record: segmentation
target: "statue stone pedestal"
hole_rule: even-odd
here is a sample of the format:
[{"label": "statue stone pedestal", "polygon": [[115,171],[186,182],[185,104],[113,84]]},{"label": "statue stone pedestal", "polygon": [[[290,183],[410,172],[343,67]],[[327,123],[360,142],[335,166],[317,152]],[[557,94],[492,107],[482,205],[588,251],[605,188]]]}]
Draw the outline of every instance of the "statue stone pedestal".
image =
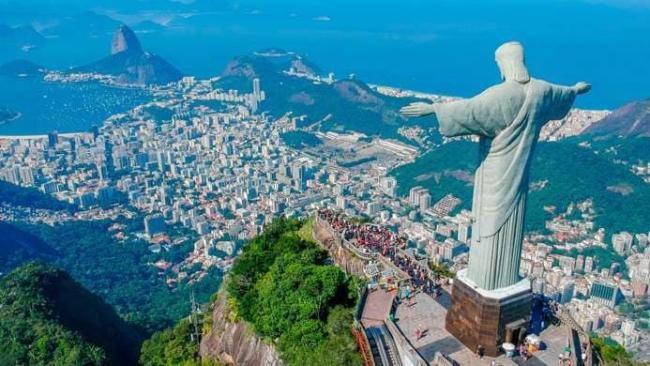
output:
[{"label": "statue stone pedestal", "polygon": [[472,351],[476,351],[480,344],[484,349],[485,355],[495,357],[500,353],[499,348],[505,342],[517,344],[520,337],[524,335],[529,324],[531,311],[532,293],[529,279],[523,279],[512,286],[490,291],[479,288],[466,276],[466,270],[461,270],[454,280],[451,297],[451,304],[446,317],[446,329]]}]

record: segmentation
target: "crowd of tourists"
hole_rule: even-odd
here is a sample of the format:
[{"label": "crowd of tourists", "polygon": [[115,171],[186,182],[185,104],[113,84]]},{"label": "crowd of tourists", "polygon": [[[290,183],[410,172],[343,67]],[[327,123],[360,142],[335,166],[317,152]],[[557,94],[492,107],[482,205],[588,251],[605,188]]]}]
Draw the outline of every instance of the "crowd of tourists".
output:
[{"label": "crowd of tourists", "polygon": [[360,249],[380,254],[410,277],[410,285],[414,292],[418,290],[434,296],[437,294],[435,278],[432,278],[430,272],[417,261],[403,252],[407,245],[406,239],[400,236],[383,226],[366,223],[360,223],[350,220],[343,214],[330,210],[325,209],[318,212],[319,217],[327,222],[331,228],[351,244]]}]

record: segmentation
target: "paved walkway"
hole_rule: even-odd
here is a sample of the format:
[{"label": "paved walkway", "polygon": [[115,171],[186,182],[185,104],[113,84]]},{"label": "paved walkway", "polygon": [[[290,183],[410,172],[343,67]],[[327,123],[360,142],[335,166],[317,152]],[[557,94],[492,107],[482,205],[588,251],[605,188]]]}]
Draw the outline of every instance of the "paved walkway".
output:
[{"label": "paved walkway", "polygon": [[[461,365],[490,365],[494,359],[498,365],[523,365],[527,366],[548,365],[556,366],[558,357],[566,342],[566,330],[556,327],[548,327],[540,336],[548,348],[537,352],[534,357],[525,362],[519,357],[512,359],[502,356],[495,358],[485,357],[480,359],[447,331],[445,329],[445,318],[447,310],[441,303],[446,304],[450,303],[448,293],[443,293],[440,303],[427,295],[419,293],[415,298],[415,302],[411,307],[401,303],[396,310],[396,321],[398,325],[423,357],[431,363],[436,352],[446,354]],[[415,334],[418,327],[425,332],[418,340]]]},{"label": "paved walkway", "polygon": [[395,290],[389,292],[379,288],[368,293],[365,305],[362,313],[361,320],[362,325],[366,328],[373,326],[381,326],[390,313],[391,308],[396,292]]}]

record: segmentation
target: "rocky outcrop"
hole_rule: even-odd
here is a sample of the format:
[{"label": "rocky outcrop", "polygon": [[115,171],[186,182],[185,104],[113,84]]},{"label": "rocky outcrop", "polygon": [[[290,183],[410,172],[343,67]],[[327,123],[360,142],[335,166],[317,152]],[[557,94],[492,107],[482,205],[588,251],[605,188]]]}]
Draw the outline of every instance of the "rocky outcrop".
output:
[{"label": "rocky outcrop", "polygon": [[222,289],[213,305],[212,320],[212,326],[201,342],[199,353],[202,358],[207,359],[217,360],[228,365],[247,366],[280,366],[284,365],[275,347],[256,335],[251,326],[243,321],[230,321],[231,311],[228,306],[227,295],[226,291]]},{"label": "rocky outcrop", "polygon": [[296,72],[309,75],[314,77],[319,74],[320,70],[317,66],[299,56],[295,56],[291,61],[290,65]]},{"label": "rocky outcrop", "polygon": [[374,105],[381,106],[384,104],[383,100],[379,98],[377,94],[370,89],[366,85],[354,80],[343,80],[334,84],[334,88],[340,96],[349,101],[356,103],[367,105]]},{"label": "rocky outcrop", "polygon": [[139,54],[143,52],[141,45],[138,39],[133,31],[128,27],[122,24],[117,30],[114,34],[112,41],[111,50],[111,54],[114,55],[121,52],[127,52],[137,54]]},{"label": "rocky outcrop", "polygon": [[365,261],[358,257],[353,253],[341,245],[339,243],[337,238],[335,238],[325,225],[320,223],[319,220],[315,220],[314,224],[313,235],[323,248],[327,250],[334,263],[347,273],[365,277],[363,270],[365,266]]}]

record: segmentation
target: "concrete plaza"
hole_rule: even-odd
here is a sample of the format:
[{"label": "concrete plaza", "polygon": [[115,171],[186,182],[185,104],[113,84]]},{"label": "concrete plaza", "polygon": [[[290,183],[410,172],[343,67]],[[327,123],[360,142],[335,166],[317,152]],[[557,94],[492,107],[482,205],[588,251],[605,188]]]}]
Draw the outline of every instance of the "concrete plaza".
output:
[{"label": "concrete plaza", "polygon": [[[497,358],[484,357],[480,359],[473,351],[468,349],[445,329],[445,318],[450,299],[448,293],[444,292],[437,300],[425,294],[419,293],[415,296],[412,306],[402,302],[398,307],[396,313],[396,322],[411,343],[426,360],[432,362],[437,351],[449,357],[461,365],[491,365],[493,360],[498,365],[525,365],[529,366],[544,365],[558,365],[558,356],[562,351],[567,343],[567,330],[560,327],[550,326],[543,331],[540,336],[546,347],[542,350],[536,352],[533,357],[524,362],[521,357],[508,358],[503,355]],[[418,328],[425,334],[416,339],[416,332]]]}]

